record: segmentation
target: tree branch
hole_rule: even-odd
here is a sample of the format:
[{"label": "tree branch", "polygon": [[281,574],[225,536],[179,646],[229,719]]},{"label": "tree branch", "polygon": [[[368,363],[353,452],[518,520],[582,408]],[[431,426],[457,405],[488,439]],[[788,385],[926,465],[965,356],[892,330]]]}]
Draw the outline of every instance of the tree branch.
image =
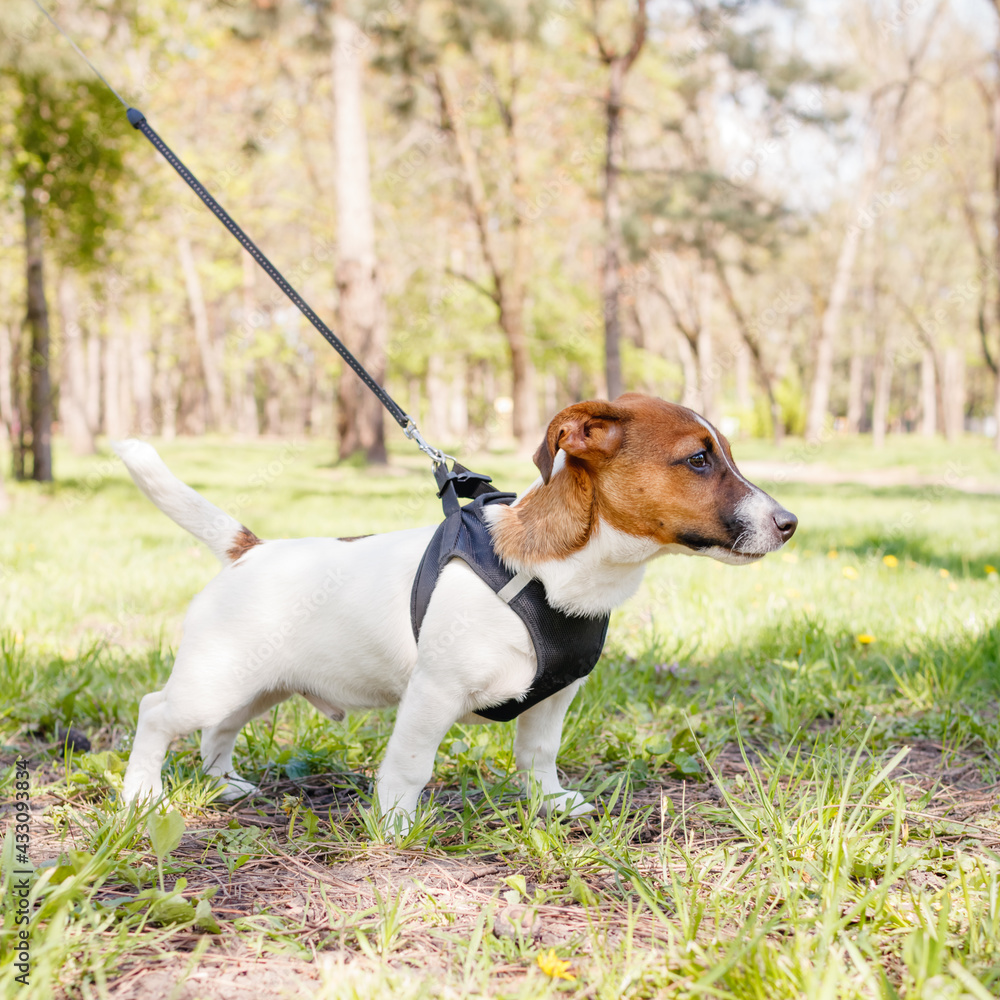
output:
[{"label": "tree branch", "polygon": [[464,281],[481,294],[498,306],[500,305],[500,298],[496,290],[491,290],[477,281],[469,275],[451,268],[447,266],[445,273]]},{"label": "tree branch", "polygon": [[446,127],[452,132],[464,173],[467,198],[480,238],[481,248],[494,281],[498,298],[502,295],[503,273],[500,264],[499,247],[490,226],[490,208],[478,162],[463,119],[455,103],[453,85],[446,68],[439,66],[434,70],[434,83],[440,99]]}]

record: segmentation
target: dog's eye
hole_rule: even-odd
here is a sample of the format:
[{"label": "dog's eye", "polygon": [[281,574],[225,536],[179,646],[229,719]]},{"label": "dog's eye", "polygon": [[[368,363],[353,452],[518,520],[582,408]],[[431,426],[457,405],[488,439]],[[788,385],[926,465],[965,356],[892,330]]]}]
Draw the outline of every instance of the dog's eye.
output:
[{"label": "dog's eye", "polygon": [[708,460],[706,452],[702,451],[692,456],[687,460],[689,465],[694,468],[699,469],[706,467],[708,464]]}]

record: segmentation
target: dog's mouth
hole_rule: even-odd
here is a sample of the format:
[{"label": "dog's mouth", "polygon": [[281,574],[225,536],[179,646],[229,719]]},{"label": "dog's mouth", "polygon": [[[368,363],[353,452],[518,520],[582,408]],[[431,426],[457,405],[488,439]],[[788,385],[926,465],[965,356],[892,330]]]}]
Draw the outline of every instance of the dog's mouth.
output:
[{"label": "dog's mouth", "polygon": [[737,549],[735,546],[722,544],[713,544],[705,546],[686,546],[693,555],[705,556],[730,565],[743,565],[758,561],[775,549],[770,549],[766,551],[753,551]]},{"label": "dog's mouth", "polygon": [[745,528],[733,540],[723,540],[691,533],[680,536],[677,541],[694,555],[705,556],[730,565],[742,565],[758,561],[766,555],[782,548],[791,533],[778,531],[766,532],[751,528]]},{"label": "dog's mouth", "polygon": [[742,565],[758,561],[770,552],[777,550],[773,549],[765,551],[751,551],[738,549],[734,547],[722,548],[712,552],[711,556],[719,561],[732,565]]}]

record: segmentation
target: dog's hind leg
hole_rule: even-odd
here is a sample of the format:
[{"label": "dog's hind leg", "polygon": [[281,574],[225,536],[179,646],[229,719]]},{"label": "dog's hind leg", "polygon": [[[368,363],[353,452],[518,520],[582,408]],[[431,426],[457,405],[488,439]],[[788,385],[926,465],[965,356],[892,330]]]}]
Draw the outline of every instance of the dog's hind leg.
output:
[{"label": "dog's hind leg", "polygon": [[251,703],[236,710],[219,724],[202,730],[201,741],[202,765],[205,773],[224,780],[224,787],[220,797],[224,801],[232,801],[257,791],[257,786],[233,772],[233,754],[237,738],[244,725],[254,718],[287,698],[289,693],[281,691],[263,692]]},{"label": "dog's hind leg", "polygon": [[285,691],[262,692],[249,703],[234,706],[219,723],[202,715],[212,700],[190,691],[179,702],[169,683],[167,689],[144,696],[140,704],[138,726],[125,776],[123,798],[127,804],[160,797],[163,793],[161,771],[168,748],[174,738],[202,729],[201,749],[204,768],[207,774],[226,779],[223,799],[238,798],[254,790],[255,786],[232,773],[232,755],[236,739],[243,726],[253,718],[289,696]]},{"label": "dog's hind leg", "polygon": [[518,769],[525,773],[526,780],[537,782],[542,795],[546,797],[545,807],[548,812],[563,812],[571,816],[581,815],[594,809],[578,792],[564,789],[559,782],[556,760],[560,745],[564,716],[583,681],[576,681],[525,711],[518,718],[514,749]]}]

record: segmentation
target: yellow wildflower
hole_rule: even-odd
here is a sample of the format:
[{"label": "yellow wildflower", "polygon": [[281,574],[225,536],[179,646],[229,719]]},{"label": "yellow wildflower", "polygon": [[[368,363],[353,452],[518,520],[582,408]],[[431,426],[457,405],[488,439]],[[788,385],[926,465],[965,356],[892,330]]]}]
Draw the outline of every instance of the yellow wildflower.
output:
[{"label": "yellow wildflower", "polygon": [[897,568],[899,564],[898,558],[892,554],[883,555],[883,564],[889,568]]},{"label": "yellow wildflower", "polygon": [[852,580],[858,579],[859,575],[857,569],[850,565],[842,567],[842,573],[845,578]]},{"label": "yellow wildflower", "polygon": [[571,961],[559,959],[554,949],[550,949],[547,953],[540,953],[537,958],[537,963],[539,967],[545,974],[554,979],[562,979],[572,981],[576,978],[570,971]]},{"label": "yellow wildflower", "polygon": [[837,559],[839,555],[837,549],[830,549],[827,554],[828,559]]},{"label": "yellow wildflower", "polygon": [[950,576],[950,574],[948,570],[944,568],[939,568],[939,576],[942,578],[946,578]]},{"label": "yellow wildflower", "polygon": [[876,638],[868,633],[863,633],[856,636],[858,642],[863,645],[867,645],[875,642]]},{"label": "yellow wildflower", "polygon": [[984,572],[988,575],[997,575],[997,568],[991,565],[986,565],[984,568]]}]

